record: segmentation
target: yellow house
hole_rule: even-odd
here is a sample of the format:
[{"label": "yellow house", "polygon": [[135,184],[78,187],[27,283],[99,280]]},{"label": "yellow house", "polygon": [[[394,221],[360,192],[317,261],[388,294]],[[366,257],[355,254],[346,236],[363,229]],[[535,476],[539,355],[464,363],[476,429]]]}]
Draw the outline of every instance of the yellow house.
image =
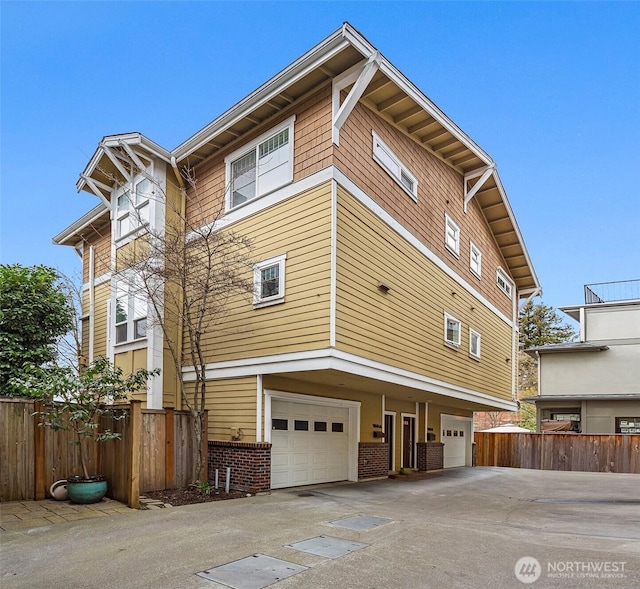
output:
[{"label": "yellow house", "polygon": [[[206,225],[218,204],[223,206],[223,224],[252,239],[256,293],[252,301],[231,299],[226,319],[205,341],[209,420],[209,469],[231,466],[234,486],[254,490],[386,476],[402,467],[423,470],[472,464],[472,412],[515,409],[518,301],[539,291],[539,284],[493,160],[357,31],[347,23],[174,150],[168,151],[138,133],[106,136],[80,176],[77,187],[98,197],[100,204],[55,238],[56,243],[76,247],[83,259],[85,316],[82,341],[88,361],[105,354],[125,368],[162,368],[144,399],[148,408],[181,407],[174,372],[159,328],[147,324],[147,306],[115,281],[119,252],[131,247],[147,226],[160,227],[165,222],[168,200],[184,208],[186,216]],[[180,202],[180,170],[189,165],[201,189]],[[148,176],[165,189],[167,202],[154,197]],[[134,160],[147,177],[133,175],[124,162]],[[186,365],[182,377],[193,380],[194,368]]]}]

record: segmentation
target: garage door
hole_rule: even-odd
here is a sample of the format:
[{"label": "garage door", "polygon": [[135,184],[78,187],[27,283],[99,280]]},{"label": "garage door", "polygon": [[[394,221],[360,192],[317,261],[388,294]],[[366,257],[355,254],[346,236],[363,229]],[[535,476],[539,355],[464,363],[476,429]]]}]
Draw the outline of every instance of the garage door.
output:
[{"label": "garage door", "polygon": [[444,467],[447,468],[460,466],[464,466],[468,463],[467,458],[468,447],[470,446],[471,426],[471,422],[465,419],[458,419],[452,416],[441,415],[442,433],[442,441],[444,444]]},{"label": "garage door", "polygon": [[349,408],[326,406],[273,399],[271,406],[272,423],[271,440],[272,444],[271,459],[271,488],[280,488],[347,480],[349,467]]}]

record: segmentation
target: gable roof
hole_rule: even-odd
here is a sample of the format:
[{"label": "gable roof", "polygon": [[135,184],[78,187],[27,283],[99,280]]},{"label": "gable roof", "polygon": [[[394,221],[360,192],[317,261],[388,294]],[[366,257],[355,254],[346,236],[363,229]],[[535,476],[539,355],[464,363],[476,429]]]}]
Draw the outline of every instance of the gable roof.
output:
[{"label": "gable roof", "polygon": [[[77,183],[78,190],[89,189],[103,198],[107,196],[101,184],[116,171],[105,155],[103,145],[121,149],[123,143],[140,146],[175,166],[193,166],[226,148],[239,137],[269,125],[270,121],[290,105],[317,91],[322,84],[330,85],[336,77],[359,65],[375,60],[375,73],[366,84],[358,100],[427,151],[446,163],[465,177],[465,193],[476,200],[486,219],[520,294],[528,296],[541,288],[512,210],[492,159],[352,26],[345,22],[341,27],[269,80],[170,152],[165,150],[138,133],[105,137]],[[87,187],[87,177],[99,181],[92,187]],[[107,177],[100,178],[101,170],[107,170]]]}]

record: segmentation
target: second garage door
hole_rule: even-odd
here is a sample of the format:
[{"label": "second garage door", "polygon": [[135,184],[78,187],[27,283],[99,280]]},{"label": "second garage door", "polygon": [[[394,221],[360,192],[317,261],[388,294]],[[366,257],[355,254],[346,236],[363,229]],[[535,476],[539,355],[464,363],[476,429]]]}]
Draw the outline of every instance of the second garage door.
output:
[{"label": "second garage door", "polygon": [[471,428],[471,422],[467,419],[454,416],[441,415],[442,439],[444,446],[444,468],[463,466],[470,464],[470,460],[467,460],[470,444]]},{"label": "second garage door", "polygon": [[271,488],[281,488],[347,480],[349,468],[349,409],[345,407],[326,406],[273,399],[271,407],[272,422],[271,427]]}]

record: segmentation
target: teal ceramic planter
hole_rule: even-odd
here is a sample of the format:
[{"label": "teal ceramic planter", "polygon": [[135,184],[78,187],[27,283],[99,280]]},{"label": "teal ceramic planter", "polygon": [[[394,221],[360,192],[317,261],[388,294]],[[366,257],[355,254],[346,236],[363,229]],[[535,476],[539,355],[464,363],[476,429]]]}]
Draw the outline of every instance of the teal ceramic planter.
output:
[{"label": "teal ceramic planter", "polygon": [[81,477],[69,477],[67,480],[67,490],[69,498],[73,503],[80,504],[90,504],[99,502],[105,495],[107,491],[107,482],[105,477],[100,476],[96,476],[89,479]]}]

